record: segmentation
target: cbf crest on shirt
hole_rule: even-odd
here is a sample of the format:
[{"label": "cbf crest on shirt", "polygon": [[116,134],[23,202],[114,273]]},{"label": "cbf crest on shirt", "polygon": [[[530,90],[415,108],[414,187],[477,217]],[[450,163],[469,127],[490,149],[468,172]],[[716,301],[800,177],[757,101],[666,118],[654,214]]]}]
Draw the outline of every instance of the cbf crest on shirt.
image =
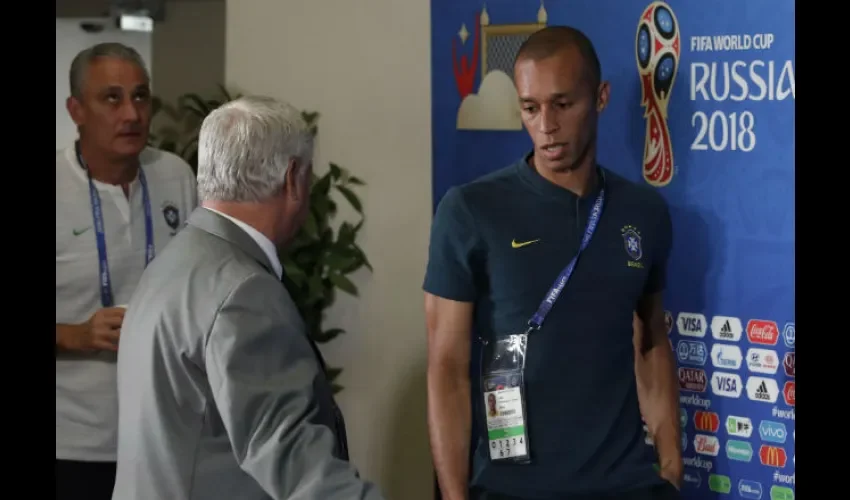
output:
[{"label": "cbf crest on shirt", "polygon": [[166,223],[171,229],[171,236],[175,236],[180,225],[181,219],[180,211],[175,202],[169,201],[165,201],[161,207],[163,216]]}]

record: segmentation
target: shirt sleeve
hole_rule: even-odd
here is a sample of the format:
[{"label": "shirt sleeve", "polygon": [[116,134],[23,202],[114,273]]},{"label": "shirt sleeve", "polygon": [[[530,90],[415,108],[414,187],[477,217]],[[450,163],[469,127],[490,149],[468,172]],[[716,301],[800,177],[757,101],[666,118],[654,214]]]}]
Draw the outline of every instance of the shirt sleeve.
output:
[{"label": "shirt sleeve", "polygon": [[667,267],[672,245],[672,223],[669,208],[666,202],[662,202],[661,208],[656,231],[656,238],[657,244],[652,256],[651,266],[647,283],[644,292],[645,295],[651,295],[662,291],[666,288],[667,274]]},{"label": "shirt sleeve", "polygon": [[474,260],[479,244],[479,240],[472,216],[463,198],[463,191],[457,187],[453,187],[444,196],[438,206],[432,224],[428,254],[428,260],[423,288],[427,292],[447,299],[466,302],[473,302],[477,295]]}]

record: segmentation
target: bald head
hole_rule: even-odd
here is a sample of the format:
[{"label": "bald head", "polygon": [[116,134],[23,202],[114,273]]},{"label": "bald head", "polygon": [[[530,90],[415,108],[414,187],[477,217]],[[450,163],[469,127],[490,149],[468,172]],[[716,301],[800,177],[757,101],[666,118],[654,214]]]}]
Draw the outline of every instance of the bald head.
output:
[{"label": "bald head", "polygon": [[549,26],[531,34],[520,47],[516,55],[514,66],[524,60],[532,60],[537,61],[551,57],[562,51],[569,49],[577,50],[581,55],[589,82],[595,89],[601,82],[601,66],[596,52],[590,39],[582,32],[575,28],[567,26]]}]

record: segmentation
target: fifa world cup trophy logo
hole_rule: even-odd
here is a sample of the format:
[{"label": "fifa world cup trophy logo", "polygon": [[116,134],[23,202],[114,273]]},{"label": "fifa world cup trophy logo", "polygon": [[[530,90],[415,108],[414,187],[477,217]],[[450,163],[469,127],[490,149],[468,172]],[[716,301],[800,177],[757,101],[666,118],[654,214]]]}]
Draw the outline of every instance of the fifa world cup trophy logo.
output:
[{"label": "fifa world cup trophy logo", "polygon": [[668,185],[673,177],[673,156],[671,139],[667,123],[667,111],[670,95],[678,69],[680,54],[680,36],[678,22],[673,12],[665,2],[655,1],[646,8],[639,21],[636,38],[636,56],[642,91],[641,106],[645,109],[646,133],[643,160],[643,177],[651,186],[660,187]]}]

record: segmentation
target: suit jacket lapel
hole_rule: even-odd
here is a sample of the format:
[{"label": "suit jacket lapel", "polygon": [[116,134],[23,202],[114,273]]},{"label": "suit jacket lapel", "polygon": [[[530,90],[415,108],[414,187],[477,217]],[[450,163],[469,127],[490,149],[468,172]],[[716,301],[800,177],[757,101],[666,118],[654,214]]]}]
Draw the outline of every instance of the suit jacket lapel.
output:
[{"label": "suit jacket lapel", "polygon": [[229,242],[240,249],[245,252],[263,266],[267,271],[276,276],[274,269],[265,253],[254,240],[254,239],[238,226],[226,218],[216,213],[199,206],[190,216],[187,221],[187,224],[217,236]]}]

